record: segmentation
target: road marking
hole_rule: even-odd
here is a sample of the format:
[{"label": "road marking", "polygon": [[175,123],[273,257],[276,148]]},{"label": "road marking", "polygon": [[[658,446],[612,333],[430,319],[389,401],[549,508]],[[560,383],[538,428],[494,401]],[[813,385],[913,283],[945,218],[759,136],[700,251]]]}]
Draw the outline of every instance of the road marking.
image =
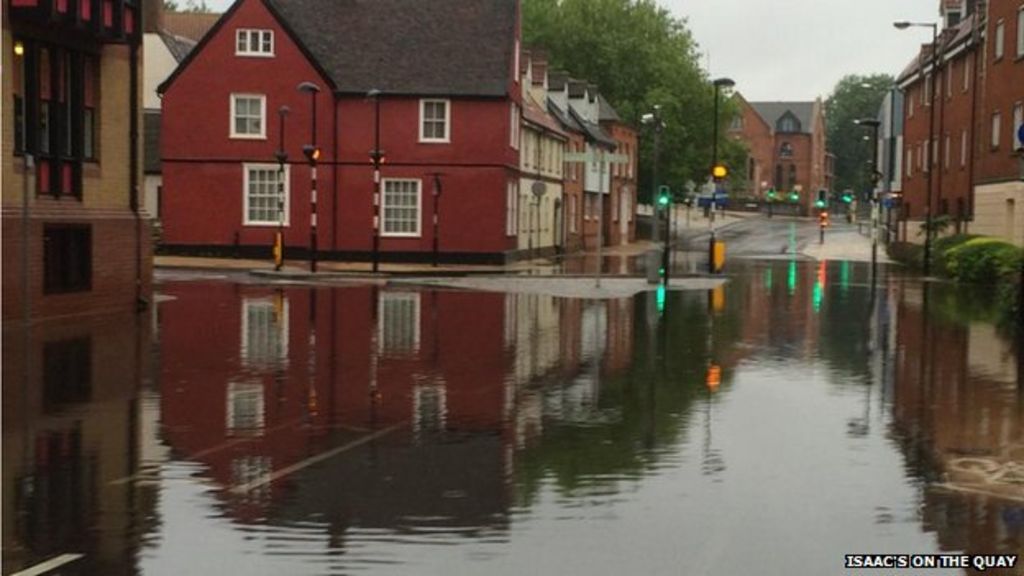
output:
[{"label": "road marking", "polygon": [[[255,441],[265,437],[284,428],[289,427],[305,419],[305,417],[298,417],[282,423],[274,427],[265,430],[263,436],[244,437],[226,441],[175,460],[195,460],[207,455],[221,451],[238,445]],[[148,479],[150,474],[146,472],[140,472],[135,474],[115,479],[108,482],[108,485],[123,485],[144,478]]]},{"label": "road marking", "polygon": [[317,463],[367,443],[377,438],[384,436],[405,426],[407,422],[402,422],[383,429],[343,445],[311,457],[297,463],[278,470],[262,478],[236,486],[229,491],[235,494],[244,494],[254,489],[270,483]]},{"label": "road marking", "polygon": [[54,570],[64,565],[84,557],[84,554],[73,554],[69,553],[58,556],[26,569],[13,574],[10,576],[36,576],[45,574]]}]

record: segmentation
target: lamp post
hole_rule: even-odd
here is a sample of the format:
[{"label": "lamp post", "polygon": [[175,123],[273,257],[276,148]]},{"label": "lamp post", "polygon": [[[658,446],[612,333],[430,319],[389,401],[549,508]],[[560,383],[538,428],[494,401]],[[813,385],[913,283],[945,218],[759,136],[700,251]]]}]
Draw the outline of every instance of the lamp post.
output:
[{"label": "lamp post", "polygon": [[381,185],[380,167],[383,160],[383,152],[380,148],[380,101],[381,91],[377,89],[371,89],[366,96],[374,102],[374,147],[370,154],[373,167],[374,194],[373,201],[374,214],[373,219],[372,254],[372,271],[377,272],[379,267],[380,221]]},{"label": "lamp post", "polygon": [[284,260],[284,246],[283,242],[285,197],[284,190],[284,170],[287,159],[287,153],[285,149],[285,118],[290,111],[287,106],[282,106],[278,109],[279,121],[279,146],[275,153],[275,157],[278,162],[278,229],[275,244],[275,270],[281,270]]},{"label": "lamp post", "polygon": [[[935,79],[939,64],[938,27],[937,23],[915,23],[903,21],[894,23],[894,27],[900,30],[904,30],[913,27],[926,27],[932,29],[931,60],[931,90],[927,95],[929,107],[929,114],[928,141],[926,183],[927,188],[926,197],[926,213],[924,257],[924,275],[929,276],[931,268],[931,249],[933,232],[932,227],[932,174],[935,169],[935,137],[934,132],[935,100],[934,96],[936,92]],[[924,76],[922,65],[922,76]]]},{"label": "lamp post", "polygon": [[714,211],[718,190],[716,173],[718,168],[718,143],[719,121],[719,93],[722,88],[730,88],[734,86],[736,82],[728,78],[722,78],[713,80],[714,93],[713,133],[712,152],[712,162],[709,172],[716,183],[715,188],[711,200],[711,217],[709,221],[710,232],[709,245],[709,262],[708,267],[709,273],[715,273],[715,251],[716,239],[714,227]]},{"label": "lamp post", "polygon": [[[654,130],[654,151],[651,200],[654,211],[652,215],[652,241],[657,243],[659,238],[659,220],[657,212],[657,196],[659,188],[659,168],[660,146],[660,135],[665,125],[661,118],[660,114],[661,106],[656,104],[652,108],[652,112],[643,114],[641,118],[641,123],[645,125],[651,125]],[[668,238],[668,234],[666,230],[666,241]]]},{"label": "lamp post", "polygon": [[314,273],[317,271],[317,164],[320,155],[320,151],[316,143],[316,101],[320,88],[313,82],[306,81],[299,84],[297,90],[310,94],[311,100],[311,143],[303,146],[303,152],[309,162],[311,183],[310,194],[310,271]]},{"label": "lamp post", "polygon": [[871,129],[872,136],[872,154],[870,164],[870,182],[872,186],[871,195],[871,224],[872,246],[871,269],[872,283],[875,279],[877,274],[877,245],[879,214],[879,191],[877,185],[879,180],[878,159],[878,136],[880,121],[876,119],[855,119],[855,124]]}]

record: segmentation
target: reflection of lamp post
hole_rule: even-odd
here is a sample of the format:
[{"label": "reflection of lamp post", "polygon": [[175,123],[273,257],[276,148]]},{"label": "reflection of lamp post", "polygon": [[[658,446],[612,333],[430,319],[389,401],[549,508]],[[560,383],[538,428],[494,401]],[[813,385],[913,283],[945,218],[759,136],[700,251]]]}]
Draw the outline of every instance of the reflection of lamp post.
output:
[{"label": "reflection of lamp post", "polygon": [[[736,82],[728,78],[720,78],[713,81],[714,93],[713,133],[712,152],[712,161],[710,171],[713,181],[717,182],[718,162],[719,103],[719,93],[722,88],[730,88],[734,86]],[[711,205],[709,225],[710,229],[709,250],[709,273],[715,273],[715,250],[716,240],[714,226],[714,211],[716,207],[718,188],[716,183],[711,200]]]},{"label": "reflection of lamp post", "polygon": [[[927,95],[929,106],[929,116],[927,161],[926,184],[927,188],[926,197],[926,213],[924,259],[924,275],[929,276],[931,267],[932,223],[932,173],[936,167],[933,161],[935,154],[934,116],[935,112],[936,74],[939,65],[938,44],[938,25],[934,23],[914,23],[903,21],[894,23],[897,29],[904,30],[911,27],[930,27],[932,31],[931,60],[931,90]],[[924,66],[922,65],[922,76],[924,77]]]},{"label": "reflection of lamp post", "polygon": [[309,162],[311,182],[310,199],[310,271],[315,273],[317,269],[317,162],[320,155],[320,151],[316,143],[316,98],[320,89],[315,83],[307,81],[302,83],[296,88],[301,92],[310,93],[312,110],[311,125],[311,143],[303,147],[303,152]]},{"label": "reflection of lamp post", "polygon": [[374,213],[373,220],[372,255],[372,271],[377,273],[379,266],[380,220],[381,186],[380,168],[383,158],[383,152],[380,148],[380,100],[381,92],[378,88],[368,91],[367,97],[373,100],[374,104],[374,147],[370,154],[373,165],[374,195],[373,202]]},{"label": "reflection of lamp post", "polygon": [[284,204],[285,200],[284,173],[285,164],[287,160],[287,153],[285,149],[284,137],[285,129],[285,118],[290,111],[287,106],[282,106],[278,109],[279,121],[279,144],[278,149],[275,153],[275,157],[278,162],[278,230],[275,245],[275,270],[281,270],[284,260],[284,246],[283,242],[284,222]]},{"label": "reflection of lamp post", "polygon": [[860,119],[855,121],[856,124],[872,129],[872,154],[870,164],[871,170],[870,175],[870,181],[872,186],[871,195],[871,221],[872,249],[871,268],[872,282],[874,283],[877,273],[877,241],[878,233],[877,228],[879,220],[879,199],[877,185],[880,174],[878,168],[878,134],[880,123],[878,119]]}]

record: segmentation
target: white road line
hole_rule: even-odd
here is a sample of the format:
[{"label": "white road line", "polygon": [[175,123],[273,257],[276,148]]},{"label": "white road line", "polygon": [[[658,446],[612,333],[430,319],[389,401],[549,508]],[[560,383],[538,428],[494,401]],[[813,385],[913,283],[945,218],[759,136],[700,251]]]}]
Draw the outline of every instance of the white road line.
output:
[{"label": "white road line", "polygon": [[26,569],[13,574],[10,576],[36,576],[45,574],[54,570],[64,565],[82,558],[83,554],[63,554]]},{"label": "white road line", "polygon": [[388,434],[405,426],[406,422],[401,422],[356,440],[306,459],[297,463],[278,470],[262,478],[233,487],[230,491],[235,494],[244,494],[254,489],[272,482],[312,465],[369,442],[375,439]]}]

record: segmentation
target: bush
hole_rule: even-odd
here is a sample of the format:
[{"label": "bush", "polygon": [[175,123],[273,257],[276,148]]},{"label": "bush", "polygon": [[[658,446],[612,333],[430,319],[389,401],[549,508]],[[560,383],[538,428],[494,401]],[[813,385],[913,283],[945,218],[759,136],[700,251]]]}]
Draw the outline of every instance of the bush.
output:
[{"label": "bush", "polygon": [[1022,250],[1013,245],[994,238],[979,237],[969,240],[946,250],[943,256],[942,268],[952,277],[961,282],[990,284],[1002,281],[1010,281],[1019,271],[1023,255]]},{"label": "bush", "polygon": [[888,245],[887,251],[890,258],[895,261],[911,267],[917,269],[923,268],[923,246],[907,242],[893,242]]},{"label": "bush", "polygon": [[955,234],[933,240],[932,249],[932,267],[939,275],[952,276],[945,266],[946,262],[946,253],[952,249],[964,244],[969,241],[979,237],[980,236],[969,234]]}]

